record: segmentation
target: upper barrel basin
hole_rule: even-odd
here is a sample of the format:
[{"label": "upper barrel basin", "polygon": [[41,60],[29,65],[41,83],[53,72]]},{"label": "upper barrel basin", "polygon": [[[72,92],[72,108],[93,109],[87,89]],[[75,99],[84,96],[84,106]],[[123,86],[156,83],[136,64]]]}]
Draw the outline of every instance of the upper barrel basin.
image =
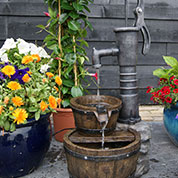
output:
[{"label": "upper barrel basin", "polygon": [[118,117],[119,117],[119,112],[121,108],[122,102],[121,100],[117,98],[112,96],[100,95],[101,96],[93,95],[84,95],[86,96],[81,96],[73,98],[72,98],[70,102],[74,117],[76,126],[77,129],[83,132],[92,133],[99,133],[102,129],[102,122],[108,120],[107,123],[108,121],[106,128],[103,130],[106,132],[112,131],[115,129]]}]

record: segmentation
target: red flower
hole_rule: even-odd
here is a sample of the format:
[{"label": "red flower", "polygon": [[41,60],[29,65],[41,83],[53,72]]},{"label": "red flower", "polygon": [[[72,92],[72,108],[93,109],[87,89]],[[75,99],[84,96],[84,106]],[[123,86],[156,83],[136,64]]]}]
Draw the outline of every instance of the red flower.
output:
[{"label": "red flower", "polygon": [[95,79],[98,80],[98,76],[97,71],[96,73],[92,73],[88,74],[92,77],[93,77],[97,78]]},{"label": "red flower", "polygon": [[160,90],[166,95],[170,94],[170,87],[169,86],[165,86]]},{"label": "red flower", "polygon": [[163,82],[161,81],[166,82],[167,82],[167,79],[163,78],[160,78],[160,82]]},{"label": "red flower", "polygon": [[170,81],[172,81],[175,77],[176,76],[172,76],[171,78],[170,76]]},{"label": "red flower", "polygon": [[173,91],[174,93],[178,93],[178,89],[174,89]]},{"label": "red flower", "polygon": [[171,103],[172,102],[172,98],[168,97],[167,96],[166,101],[167,103]]},{"label": "red flower", "polygon": [[150,93],[152,87],[149,86],[147,87],[148,91],[147,89],[146,93]]},{"label": "red flower", "polygon": [[174,82],[175,85],[178,85],[178,79],[175,79]]},{"label": "red flower", "polygon": [[50,14],[47,12],[42,12],[48,17],[50,17]]},{"label": "red flower", "polygon": [[168,81],[168,80],[164,78],[160,78],[159,81],[158,85],[159,83],[159,85],[163,83],[167,83]]},{"label": "red flower", "polygon": [[54,58],[57,60],[58,60],[62,59],[59,57]]},{"label": "red flower", "polygon": [[175,85],[170,84],[171,87],[174,88],[175,88]]}]

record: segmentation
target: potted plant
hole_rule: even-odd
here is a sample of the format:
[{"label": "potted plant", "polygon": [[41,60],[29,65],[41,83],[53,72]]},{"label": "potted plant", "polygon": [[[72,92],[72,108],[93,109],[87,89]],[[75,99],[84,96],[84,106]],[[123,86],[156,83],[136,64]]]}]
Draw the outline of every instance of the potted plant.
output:
[{"label": "potted plant", "polygon": [[58,97],[58,90],[60,89],[61,81],[58,75],[54,76],[49,73],[45,73],[49,65],[46,61],[49,61],[50,57],[42,47],[38,47],[32,43],[28,43],[21,39],[15,40],[11,38],[6,40],[0,51],[0,83],[1,81],[0,90],[0,177],[17,177],[25,175],[31,172],[38,167],[49,147],[50,143],[51,134],[49,120],[50,113],[54,111],[54,110],[61,101]]},{"label": "potted plant", "polygon": [[[86,11],[90,12],[89,7],[89,2],[92,2],[93,0],[44,0],[48,5],[48,13],[44,14],[49,17],[49,19],[46,26],[41,25],[37,26],[48,33],[48,34],[44,40],[46,47],[52,50],[51,57],[54,59],[50,65],[50,70],[53,74],[57,74],[61,77],[62,81],[62,86],[59,92],[59,96],[62,100],[61,104],[57,110],[57,113],[54,113],[54,128],[56,132],[66,127],[68,128],[75,127],[74,122],[73,114],[71,109],[69,110],[70,99],[78,96],[82,96],[84,92],[84,88],[83,88],[81,83],[82,81],[88,73],[84,68],[84,62],[88,60],[84,46],[88,47],[88,44],[84,38],[87,36],[87,28],[93,29],[87,17]],[[70,110],[70,116],[64,116],[63,121],[69,122],[63,125],[61,119],[62,121],[62,116],[66,110],[63,108],[67,108],[67,115]],[[63,133],[57,134],[55,138],[60,141],[62,141],[64,132]],[[56,127],[57,122],[60,124]]]},{"label": "potted plant", "polygon": [[178,146],[178,61],[173,57],[167,56],[163,56],[164,59],[168,66],[171,66],[168,68],[160,68],[153,71],[153,75],[159,77],[159,81],[158,85],[159,86],[154,88],[149,86],[147,92],[151,94],[151,100],[156,103],[158,104],[162,104],[165,106],[164,111],[164,125],[167,132],[174,144]]}]

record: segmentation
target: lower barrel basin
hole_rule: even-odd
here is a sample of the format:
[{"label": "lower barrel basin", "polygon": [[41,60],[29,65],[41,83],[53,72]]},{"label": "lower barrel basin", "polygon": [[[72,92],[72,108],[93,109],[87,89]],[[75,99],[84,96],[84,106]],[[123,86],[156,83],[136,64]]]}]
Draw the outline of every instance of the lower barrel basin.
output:
[{"label": "lower barrel basin", "polygon": [[[70,178],[125,178],[134,177],[134,173],[136,169],[137,162],[139,154],[140,144],[140,134],[134,130],[130,129],[126,132],[128,132],[128,140],[125,135],[117,142],[109,142],[105,143],[105,149],[101,149],[101,143],[93,143],[87,142],[87,138],[83,141],[86,143],[75,143],[70,140],[75,140],[72,136],[76,134],[76,130],[69,131],[64,137],[64,147],[66,155],[67,160],[68,170]],[[129,141],[131,135],[134,139],[131,141]],[[119,134],[118,137],[119,139]]]},{"label": "lower barrel basin", "polygon": [[117,98],[112,96],[100,95],[101,96],[93,95],[84,95],[86,96],[81,96],[73,98],[70,101],[70,105],[72,109],[75,121],[76,128],[81,131],[87,133],[100,133],[102,129],[101,123],[98,120],[97,115],[96,117],[97,110],[97,106],[101,106],[105,107],[106,110],[101,114],[105,113],[108,117],[108,123],[104,131],[107,132],[113,131],[116,128],[117,120],[119,116],[119,112],[121,108],[122,102],[121,100]]}]

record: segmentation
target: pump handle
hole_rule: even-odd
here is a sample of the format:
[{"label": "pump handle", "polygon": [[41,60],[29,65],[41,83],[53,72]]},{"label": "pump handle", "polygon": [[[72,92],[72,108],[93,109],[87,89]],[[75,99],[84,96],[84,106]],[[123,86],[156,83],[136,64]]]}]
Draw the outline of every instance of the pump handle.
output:
[{"label": "pump handle", "polygon": [[151,37],[148,29],[144,21],[144,4],[143,0],[137,0],[137,6],[134,11],[134,12],[136,19],[134,26],[139,28],[141,31],[143,37],[143,41],[142,54],[144,54],[144,55],[148,53],[150,48],[151,41]]}]

